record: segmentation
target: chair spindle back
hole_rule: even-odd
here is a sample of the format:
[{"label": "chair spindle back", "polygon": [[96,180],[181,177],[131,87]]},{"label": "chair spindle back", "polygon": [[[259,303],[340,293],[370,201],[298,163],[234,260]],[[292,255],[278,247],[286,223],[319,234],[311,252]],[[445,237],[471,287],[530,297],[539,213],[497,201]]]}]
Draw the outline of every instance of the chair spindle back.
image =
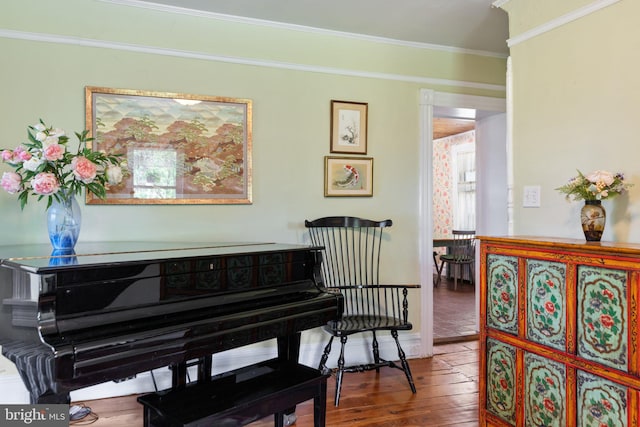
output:
[{"label": "chair spindle back", "polygon": [[344,297],[344,316],[354,315],[398,317],[407,309],[402,307],[402,299],[397,289],[379,289],[379,277],[381,250],[385,227],[392,226],[392,220],[375,221],[352,217],[328,217],[312,221],[305,221],[305,225],[309,230],[312,244],[324,247],[321,271],[323,283],[327,288],[339,288]]}]

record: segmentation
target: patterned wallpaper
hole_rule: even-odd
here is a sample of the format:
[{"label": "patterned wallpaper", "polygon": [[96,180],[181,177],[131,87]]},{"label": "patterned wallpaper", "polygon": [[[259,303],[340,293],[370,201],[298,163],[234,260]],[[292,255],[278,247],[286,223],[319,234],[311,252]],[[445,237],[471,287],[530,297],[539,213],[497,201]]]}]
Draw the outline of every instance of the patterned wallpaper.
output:
[{"label": "patterned wallpaper", "polygon": [[450,196],[452,189],[452,157],[451,153],[453,145],[475,142],[475,130],[470,131],[444,138],[438,139],[433,141],[433,221],[433,238],[442,238],[451,237],[450,233],[453,223],[452,203]]}]

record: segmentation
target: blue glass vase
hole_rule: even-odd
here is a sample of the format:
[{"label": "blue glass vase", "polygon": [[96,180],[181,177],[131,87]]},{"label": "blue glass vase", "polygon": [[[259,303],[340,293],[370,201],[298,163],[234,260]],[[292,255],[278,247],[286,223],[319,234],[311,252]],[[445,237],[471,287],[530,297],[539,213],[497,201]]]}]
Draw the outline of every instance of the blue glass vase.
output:
[{"label": "blue glass vase", "polygon": [[61,265],[73,265],[78,264],[78,260],[75,251],[72,249],[54,249],[50,257],[49,264],[50,266]]},{"label": "blue glass vase", "polygon": [[52,245],[55,250],[70,250],[74,248],[77,242],[81,227],[81,213],[79,205],[74,194],[68,194],[62,191],[59,195],[60,201],[54,199],[47,211],[47,222],[49,238]]}]

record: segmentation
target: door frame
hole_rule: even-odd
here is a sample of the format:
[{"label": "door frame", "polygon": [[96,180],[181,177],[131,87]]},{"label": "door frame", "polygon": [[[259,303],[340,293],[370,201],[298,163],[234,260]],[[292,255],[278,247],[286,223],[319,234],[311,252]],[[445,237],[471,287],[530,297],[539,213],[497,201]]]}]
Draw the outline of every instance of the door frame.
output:
[{"label": "door frame", "polygon": [[[433,127],[434,107],[470,108],[490,114],[498,114],[507,112],[507,99],[439,92],[429,89],[421,89],[419,99],[420,153],[418,225],[421,295],[420,357],[429,357],[433,355],[433,275],[432,260],[433,244],[432,239],[433,217]],[[508,133],[505,127],[505,140]],[[483,149],[477,145],[476,150]],[[481,211],[476,213],[481,216]]]}]

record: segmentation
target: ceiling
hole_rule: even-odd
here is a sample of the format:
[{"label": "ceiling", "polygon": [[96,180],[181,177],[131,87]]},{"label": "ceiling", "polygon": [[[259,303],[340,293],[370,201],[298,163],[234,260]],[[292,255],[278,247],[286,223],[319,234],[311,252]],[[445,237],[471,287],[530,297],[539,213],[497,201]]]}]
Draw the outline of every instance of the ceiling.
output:
[{"label": "ceiling", "polygon": [[390,39],[481,51],[505,56],[509,53],[506,41],[508,37],[508,18],[506,12],[492,6],[493,0],[154,0],[146,2],[215,13],[330,30],[380,37]]},{"label": "ceiling", "polygon": [[455,135],[475,129],[475,121],[476,120],[443,118],[434,117],[433,122],[433,140]]},{"label": "ceiling", "polygon": [[[186,9],[301,26],[439,46],[478,51],[505,57],[509,54],[506,42],[508,36],[508,18],[506,12],[492,6],[493,0],[262,0],[147,0],[146,2]],[[475,128],[475,118],[448,112],[437,113],[434,119],[434,139],[461,133]]]}]

